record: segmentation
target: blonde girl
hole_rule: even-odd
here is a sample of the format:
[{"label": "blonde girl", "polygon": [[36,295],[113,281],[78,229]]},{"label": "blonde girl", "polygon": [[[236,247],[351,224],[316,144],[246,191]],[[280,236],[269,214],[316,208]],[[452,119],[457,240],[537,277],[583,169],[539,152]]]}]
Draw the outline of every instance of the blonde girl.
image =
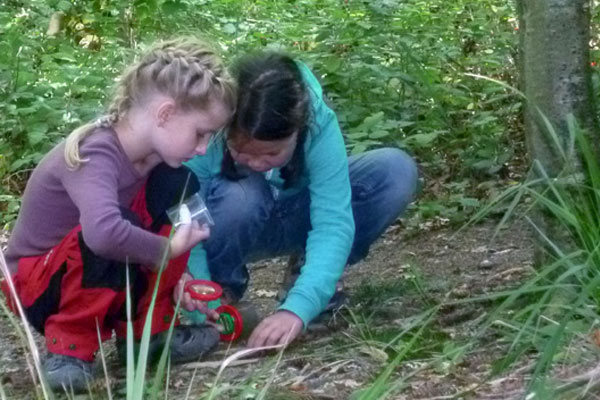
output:
[{"label": "blonde girl", "polygon": [[[157,44],[123,73],[118,85],[117,92],[104,117],[78,128],[46,155],[33,172],[26,187],[19,216],[9,241],[6,255],[11,277],[29,322],[45,336],[48,353],[44,366],[48,382],[52,388],[71,387],[76,391],[86,390],[88,381],[92,378],[92,362],[99,346],[97,328],[103,341],[110,338],[114,329],[119,339],[125,337],[125,272],[129,265],[135,336],[139,339],[162,259],[169,260],[162,275],[152,321],[152,351],[164,345],[163,332],[168,329],[174,316],[173,291],[185,269],[190,249],[209,236],[208,228],[194,223],[182,226],[168,241],[170,226],[164,210],[180,201],[184,190],[190,194],[199,189],[197,180],[188,178],[189,173],[183,162],[205,153],[207,144],[213,134],[229,122],[235,102],[234,87],[220,60],[206,44],[189,39],[178,39]],[[218,333],[212,326],[202,325],[197,327],[177,326],[170,347],[173,361],[185,361],[199,357],[217,343]],[[208,312],[204,305],[185,297],[181,299],[186,309]],[[4,281],[3,289],[14,309],[14,299]]]}]

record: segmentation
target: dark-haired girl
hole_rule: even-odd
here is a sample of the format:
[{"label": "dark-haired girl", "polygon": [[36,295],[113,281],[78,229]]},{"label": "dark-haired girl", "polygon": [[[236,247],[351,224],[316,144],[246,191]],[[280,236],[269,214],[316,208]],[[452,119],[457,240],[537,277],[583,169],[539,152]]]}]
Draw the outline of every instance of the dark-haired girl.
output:
[{"label": "dark-haired girl", "polygon": [[209,277],[223,286],[231,303],[241,298],[248,285],[247,262],[263,257],[302,252],[306,255],[298,278],[275,313],[267,317],[255,328],[248,342],[249,347],[287,343],[293,340],[309,322],[325,309],[336,290],[336,285],[347,263],[354,263],[365,257],[370,246],[412,201],[417,186],[417,169],[413,160],[401,150],[389,148],[376,150],[348,158],[335,113],[325,103],[320,84],[305,64],[278,53],[264,53],[242,59],[233,71],[238,84],[237,110],[232,124],[225,134],[210,145],[205,156],[196,158],[187,163],[200,179],[202,190],[215,223],[208,240],[193,250],[188,265],[190,274],[199,279]]}]

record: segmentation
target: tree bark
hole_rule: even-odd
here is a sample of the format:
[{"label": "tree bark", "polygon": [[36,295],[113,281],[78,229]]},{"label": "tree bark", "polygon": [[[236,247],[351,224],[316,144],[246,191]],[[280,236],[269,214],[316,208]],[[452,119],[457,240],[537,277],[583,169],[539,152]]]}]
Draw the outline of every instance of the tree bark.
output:
[{"label": "tree bark", "polygon": [[[590,28],[590,0],[517,0],[517,11],[519,15],[520,49],[519,82],[527,99],[524,118],[527,147],[530,159],[539,161],[548,175],[553,178],[568,166],[571,174],[579,171],[581,165],[576,149],[572,148],[572,140],[567,123],[567,117],[572,114],[580,125],[589,135],[596,136],[595,113],[592,89],[589,50]],[[573,249],[572,239],[562,226],[550,215],[540,210],[533,215],[534,222],[540,230],[566,253]],[[537,266],[548,264],[549,245],[540,239],[536,245],[534,257]],[[553,127],[561,147],[570,158],[564,160],[549,133],[544,116]]]},{"label": "tree bark", "polygon": [[554,128],[563,146],[568,146],[569,134],[566,119],[569,114],[573,115],[581,126],[590,133],[595,132],[595,123],[589,54],[590,26],[590,0],[517,0],[517,9],[520,14],[521,25],[519,30],[521,35],[522,77],[523,90],[528,100],[525,116],[526,139],[529,153],[532,160],[539,160],[550,176],[554,176],[562,169],[563,165],[551,140],[540,112],[547,118]]}]

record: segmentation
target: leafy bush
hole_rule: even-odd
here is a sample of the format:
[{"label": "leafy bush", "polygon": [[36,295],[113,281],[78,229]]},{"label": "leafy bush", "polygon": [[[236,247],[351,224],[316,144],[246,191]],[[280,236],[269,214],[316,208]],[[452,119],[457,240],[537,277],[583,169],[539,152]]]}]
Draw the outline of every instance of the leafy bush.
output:
[{"label": "leafy bush", "polygon": [[[18,198],[28,174],[48,150],[79,124],[99,116],[115,77],[139,47],[155,39],[184,34],[201,35],[219,44],[229,60],[242,53],[257,49],[284,49],[304,60],[318,73],[346,134],[348,150],[355,153],[386,144],[407,149],[418,157],[427,177],[433,177],[443,184],[430,192],[430,207],[423,214],[458,218],[472,209],[470,198],[486,196],[489,189],[476,186],[481,182],[490,182],[508,175],[507,166],[520,150],[517,133],[520,103],[495,84],[463,75],[468,72],[491,76],[514,83],[515,24],[512,3],[505,0],[465,1],[380,0],[372,2],[331,0],[274,2],[262,0],[155,0],[149,1],[9,0],[0,15],[0,116],[0,176],[3,182],[0,197],[3,223],[11,222],[18,209]],[[451,182],[476,177],[460,188],[443,186]]]}]

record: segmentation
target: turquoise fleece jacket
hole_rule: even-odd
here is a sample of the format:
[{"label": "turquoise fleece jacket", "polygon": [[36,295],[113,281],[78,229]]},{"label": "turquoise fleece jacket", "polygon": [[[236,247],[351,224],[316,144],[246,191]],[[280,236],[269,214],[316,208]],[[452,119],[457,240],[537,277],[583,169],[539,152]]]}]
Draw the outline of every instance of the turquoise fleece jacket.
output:
[{"label": "turquoise fleece jacket", "polygon": [[[325,308],[335,290],[335,284],[342,274],[353,243],[355,227],[351,207],[351,189],[349,179],[347,155],[343,139],[335,113],[324,103],[321,85],[305,64],[299,63],[304,81],[309,91],[311,106],[311,122],[304,146],[305,154],[305,169],[298,183],[291,188],[283,190],[283,182],[277,169],[267,176],[268,182],[278,193],[279,199],[291,196],[307,186],[310,193],[310,214],[312,230],[309,232],[305,252],[305,264],[298,279],[279,309],[292,312],[301,318],[305,326]],[[223,138],[218,138],[209,145],[206,155],[197,157],[185,164],[198,176],[201,183],[219,175],[223,152]],[[197,278],[207,278],[208,272],[205,250],[199,245],[192,250],[188,264],[188,269],[191,275]]]}]

